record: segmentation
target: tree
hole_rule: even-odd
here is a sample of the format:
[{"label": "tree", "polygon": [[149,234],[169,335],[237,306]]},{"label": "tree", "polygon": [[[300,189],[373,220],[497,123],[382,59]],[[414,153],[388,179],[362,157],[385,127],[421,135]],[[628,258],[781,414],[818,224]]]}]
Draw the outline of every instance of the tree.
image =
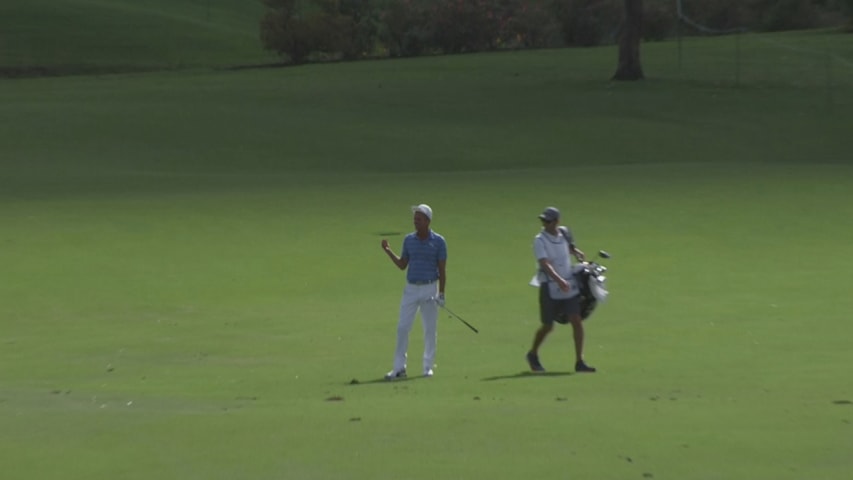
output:
[{"label": "tree", "polygon": [[642,38],[643,10],[643,0],[624,0],[624,20],[619,37],[618,60],[617,70],[612,78],[614,80],[630,81],[643,79],[644,76],[640,60],[640,46]]},{"label": "tree", "polygon": [[287,56],[293,64],[300,64],[309,61],[312,55],[322,55],[328,58],[342,57],[349,60],[360,58],[370,53],[375,47],[376,29],[371,8],[371,0],[262,0],[267,9],[260,23],[261,40],[265,48]]},{"label": "tree", "polygon": [[316,37],[313,33],[312,22],[307,21],[301,14],[302,10],[299,0],[262,0],[267,9],[260,21],[260,35],[262,43],[266,49],[275,51],[281,54],[289,56],[294,64],[304,63],[309,55],[316,47]]},{"label": "tree", "polygon": [[853,32],[853,0],[843,0],[843,4],[848,17],[846,29],[850,32]]}]

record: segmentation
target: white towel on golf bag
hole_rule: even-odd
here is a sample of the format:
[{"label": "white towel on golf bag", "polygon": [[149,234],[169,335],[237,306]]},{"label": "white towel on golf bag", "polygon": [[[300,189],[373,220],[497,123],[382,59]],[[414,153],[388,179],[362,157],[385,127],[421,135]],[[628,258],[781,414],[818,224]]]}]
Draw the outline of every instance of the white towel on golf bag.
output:
[{"label": "white towel on golf bag", "polygon": [[608,296],[609,292],[602,286],[598,284],[598,283],[591,279],[589,282],[591,292],[598,302],[599,303],[604,303]]}]

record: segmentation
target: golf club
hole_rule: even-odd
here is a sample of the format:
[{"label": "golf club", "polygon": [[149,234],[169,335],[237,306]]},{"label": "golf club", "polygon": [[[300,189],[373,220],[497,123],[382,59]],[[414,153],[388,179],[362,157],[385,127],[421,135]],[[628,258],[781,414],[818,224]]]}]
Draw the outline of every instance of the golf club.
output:
[{"label": "golf club", "polygon": [[[574,266],[572,272],[580,288],[580,295],[581,317],[585,320],[589,317],[598,304],[603,303],[606,299],[609,293],[606,284],[606,277],[607,267],[598,263],[593,260],[586,260]],[[607,251],[599,250],[598,257],[610,260],[611,256]]]},{"label": "golf club", "polygon": [[474,332],[479,333],[478,329],[477,329],[472,325],[456,314],[445,306],[442,305],[437,302],[435,298],[434,300],[440,308],[444,309],[447,313],[459,320]]}]

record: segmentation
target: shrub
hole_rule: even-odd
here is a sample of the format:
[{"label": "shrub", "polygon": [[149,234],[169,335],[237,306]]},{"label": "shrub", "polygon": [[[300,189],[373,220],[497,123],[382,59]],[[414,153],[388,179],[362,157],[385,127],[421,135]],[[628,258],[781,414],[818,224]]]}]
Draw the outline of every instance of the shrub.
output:
[{"label": "shrub", "polygon": [[759,0],[756,5],[763,14],[759,20],[759,29],[767,31],[779,31],[812,28],[818,25],[818,19],[817,10],[814,4],[809,0]]},{"label": "shrub", "polygon": [[427,6],[432,0],[389,0],[379,14],[379,28],[378,37],[388,50],[389,55],[393,57],[405,57],[421,55],[429,50],[432,36],[427,15],[428,11]]},{"label": "shrub", "polygon": [[746,27],[758,31],[769,31],[792,30],[817,27],[827,24],[838,24],[837,17],[839,10],[839,3],[847,0],[687,0],[683,0],[684,12],[690,19],[702,25],[719,30],[729,30]]},{"label": "shrub", "polygon": [[488,0],[432,0],[430,9],[431,29],[435,45],[444,53],[456,53],[489,50],[496,48],[499,38],[499,20],[501,16],[500,3]]},{"label": "shrub", "polygon": [[267,9],[260,22],[261,41],[265,48],[287,56],[293,64],[306,63],[312,54],[322,55],[326,57],[353,59],[365,56],[373,51],[377,31],[370,7],[370,0],[314,0],[308,9],[300,0],[262,0]]},{"label": "shrub", "polygon": [[314,48],[310,22],[300,18],[297,9],[297,0],[262,0],[267,9],[260,21],[260,36],[264,48],[288,56],[293,63],[303,63]]},{"label": "shrub", "polygon": [[614,42],[623,16],[623,2],[618,0],[556,0],[555,5],[555,14],[561,26],[562,35],[568,45],[581,46],[594,46]]},{"label": "shrub", "polygon": [[853,0],[843,0],[843,4],[844,10],[847,16],[847,23],[846,28],[848,32],[853,32]]},{"label": "shrub", "polygon": [[692,21],[698,24],[714,30],[725,31],[740,28],[753,23],[755,17],[749,5],[749,0],[715,0],[711,1],[691,0],[684,0],[682,4],[682,13]]},{"label": "shrub", "polygon": [[554,47],[562,45],[561,28],[555,13],[553,0],[510,0],[505,2],[504,8],[499,14],[499,30],[500,46],[506,48],[535,48]]},{"label": "shrub", "polygon": [[334,32],[330,32],[338,37],[338,43],[337,47],[344,59],[355,59],[369,56],[375,50],[378,33],[376,13],[370,0],[322,0],[321,7],[328,18],[332,27],[338,29]]},{"label": "shrub", "polygon": [[672,36],[677,22],[677,13],[672,3],[668,1],[665,3],[660,0],[656,1],[646,1],[644,5],[645,9],[644,14],[643,39],[649,41],[659,41],[664,40]]}]

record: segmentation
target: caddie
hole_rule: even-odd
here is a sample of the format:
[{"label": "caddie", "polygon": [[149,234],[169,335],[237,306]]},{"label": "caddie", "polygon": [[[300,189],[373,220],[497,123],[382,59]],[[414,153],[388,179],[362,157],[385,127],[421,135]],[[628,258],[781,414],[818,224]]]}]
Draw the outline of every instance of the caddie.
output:
[{"label": "caddie", "polygon": [[583,261],[585,257],[583,252],[577,248],[570,230],[566,227],[560,225],[560,211],[554,207],[547,207],[539,216],[543,228],[534,238],[533,250],[538,266],[537,274],[531,284],[539,286],[539,305],[541,325],[535,334],[532,347],[525,356],[532,371],[537,372],[545,371],[539,359],[539,349],[547,336],[553,330],[554,322],[572,324],[575,352],[575,372],[595,372],[596,369],[586,364],[583,357],[584,337],[584,328],[580,310],[580,291],[572,271],[571,255],[574,255],[578,261]]}]

